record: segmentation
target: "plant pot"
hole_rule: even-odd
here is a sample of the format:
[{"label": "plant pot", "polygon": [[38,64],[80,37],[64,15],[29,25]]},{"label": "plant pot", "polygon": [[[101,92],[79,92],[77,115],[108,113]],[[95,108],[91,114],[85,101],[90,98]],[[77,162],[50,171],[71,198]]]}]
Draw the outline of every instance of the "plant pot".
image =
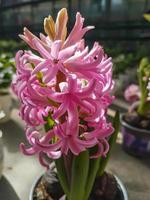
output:
[{"label": "plant pot", "polygon": [[[116,200],[129,200],[128,199],[128,195],[125,187],[120,179],[116,176],[114,176],[115,179],[117,183],[117,192],[118,190],[117,194],[120,194],[116,196],[118,197],[119,195],[119,199],[117,197]],[[34,197],[35,190],[37,187],[37,186],[41,180],[43,176],[43,174],[38,177],[37,178],[33,184],[33,185],[30,192],[29,199],[30,200],[36,200]],[[66,200],[65,195],[64,195],[58,200]],[[89,200],[94,200],[93,198],[89,198]]]},{"label": "plant pot", "polygon": [[2,123],[6,122],[10,119],[10,115],[12,106],[12,101],[11,96],[8,92],[8,94],[3,94],[5,95],[0,94],[0,123]]},{"label": "plant pot", "polygon": [[[4,155],[3,152],[3,148],[2,139],[0,137],[0,179],[2,175],[3,165],[3,159]],[[0,130],[0,134],[1,136],[1,132]]]},{"label": "plant pot", "polygon": [[131,155],[138,157],[144,157],[148,155],[149,155],[150,151],[150,130],[139,128],[133,126],[128,123],[124,120],[124,115],[121,115],[120,119],[121,123],[121,130],[123,137],[123,148],[125,151]]}]

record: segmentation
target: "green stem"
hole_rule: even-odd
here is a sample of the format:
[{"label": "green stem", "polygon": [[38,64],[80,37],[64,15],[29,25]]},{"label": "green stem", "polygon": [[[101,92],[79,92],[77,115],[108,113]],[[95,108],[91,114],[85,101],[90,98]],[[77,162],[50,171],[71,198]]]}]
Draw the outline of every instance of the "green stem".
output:
[{"label": "green stem", "polygon": [[71,187],[71,191],[69,200],[83,200],[84,196],[87,191],[85,191],[85,187],[87,180],[88,173],[89,167],[89,152],[87,151],[83,151],[85,152],[81,152],[78,156],[74,156],[72,166],[72,172]]}]

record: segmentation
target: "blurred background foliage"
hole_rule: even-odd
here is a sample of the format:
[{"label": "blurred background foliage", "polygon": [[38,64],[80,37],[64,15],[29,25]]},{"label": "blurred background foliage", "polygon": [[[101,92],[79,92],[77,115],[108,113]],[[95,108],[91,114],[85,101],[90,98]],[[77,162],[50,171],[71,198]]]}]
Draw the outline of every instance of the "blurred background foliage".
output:
[{"label": "blurred background foliage", "polygon": [[12,53],[6,52],[8,53],[4,53],[0,54],[0,90],[6,88],[8,88],[10,86],[14,72],[15,72],[15,67],[14,58],[12,58]]}]

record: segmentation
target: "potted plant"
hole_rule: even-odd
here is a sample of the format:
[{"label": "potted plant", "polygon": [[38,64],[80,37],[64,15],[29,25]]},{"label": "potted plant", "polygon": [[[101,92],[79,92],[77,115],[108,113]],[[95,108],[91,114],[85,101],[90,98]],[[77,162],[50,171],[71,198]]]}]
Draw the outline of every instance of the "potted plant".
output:
[{"label": "potted plant", "polygon": [[[32,155],[37,154],[40,162],[45,167],[50,168],[50,172],[38,179],[31,193],[30,199],[56,199],[81,200],[94,199],[127,200],[127,195],[120,181],[114,176],[104,172],[107,163],[109,158],[112,146],[117,136],[119,120],[117,113],[114,123],[114,127],[107,119],[107,108],[112,102],[114,98],[111,94],[114,84],[112,80],[112,65],[111,58],[104,54],[103,48],[96,42],[91,50],[86,46],[83,37],[88,30],[93,29],[93,25],[83,28],[84,19],[79,12],[76,16],[76,21],[71,33],[67,36],[67,26],[68,17],[67,10],[64,8],[59,12],[55,23],[51,16],[44,19],[44,29],[47,35],[40,34],[40,38],[36,37],[25,27],[24,34],[19,36],[27,42],[31,48],[35,50],[36,54],[31,51],[19,51],[16,55],[16,61],[17,75],[12,84],[12,88],[21,101],[20,115],[26,123],[26,136],[30,146],[28,149],[23,143],[20,146],[22,152],[26,155]],[[54,160],[54,168],[50,167],[50,161]]]},{"label": "potted plant", "polygon": [[141,61],[137,72],[138,76],[138,78],[139,86],[134,84],[135,85],[130,85],[125,91],[125,99],[131,102],[131,106],[129,109],[129,111],[121,116],[121,120],[123,137],[123,146],[126,151],[133,155],[138,156],[145,156],[149,154],[150,150],[150,102],[148,98],[148,90],[147,86],[148,84],[148,80],[150,76],[150,64],[149,59],[145,57]]},{"label": "potted plant", "polygon": [[3,122],[7,122],[5,121],[9,120],[11,107],[12,105],[11,95],[10,94],[9,89],[12,79],[12,77],[14,73],[14,60],[11,58],[10,58],[8,54],[1,54],[0,59],[0,119],[1,117],[0,123]]}]

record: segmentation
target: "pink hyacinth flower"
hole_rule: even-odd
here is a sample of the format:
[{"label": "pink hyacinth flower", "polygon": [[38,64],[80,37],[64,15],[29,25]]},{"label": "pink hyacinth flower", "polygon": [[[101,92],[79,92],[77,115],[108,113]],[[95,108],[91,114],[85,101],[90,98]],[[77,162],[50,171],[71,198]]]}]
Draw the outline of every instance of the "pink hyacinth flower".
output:
[{"label": "pink hyacinth flower", "polygon": [[125,90],[124,95],[125,99],[130,102],[134,102],[138,100],[139,100],[140,96],[140,90],[138,85],[133,84],[131,85]]},{"label": "pink hyacinth flower", "polygon": [[55,23],[51,16],[44,20],[44,28],[47,36],[40,34],[40,38],[36,37],[25,27],[24,33],[21,37],[36,53],[29,51],[19,51],[16,55],[16,77],[11,86],[21,102],[20,111],[20,115],[26,124],[26,137],[31,147],[26,148],[24,144],[20,145],[22,152],[27,155],[37,154],[42,165],[47,166],[47,162],[44,158],[44,155],[54,159],[57,159],[64,155],[68,155],[69,152],[78,156],[81,152],[97,146],[97,152],[90,158],[96,158],[100,156],[105,156],[109,150],[108,140],[113,131],[112,125],[106,121],[106,115],[108,107],[112,102],[114,98],[111,94],[114,84],[112,77],[112,59],[106,56],[103,49],[96,41],[90,51],[85,44],[84,37],[85,33],[94,27],[83,27],[84,20],[79,12],[76,16],[76,21],[71,33],[67,35],[67,25],[68,17],[66,9],[62,9],[58,14],[57,18]]}]

